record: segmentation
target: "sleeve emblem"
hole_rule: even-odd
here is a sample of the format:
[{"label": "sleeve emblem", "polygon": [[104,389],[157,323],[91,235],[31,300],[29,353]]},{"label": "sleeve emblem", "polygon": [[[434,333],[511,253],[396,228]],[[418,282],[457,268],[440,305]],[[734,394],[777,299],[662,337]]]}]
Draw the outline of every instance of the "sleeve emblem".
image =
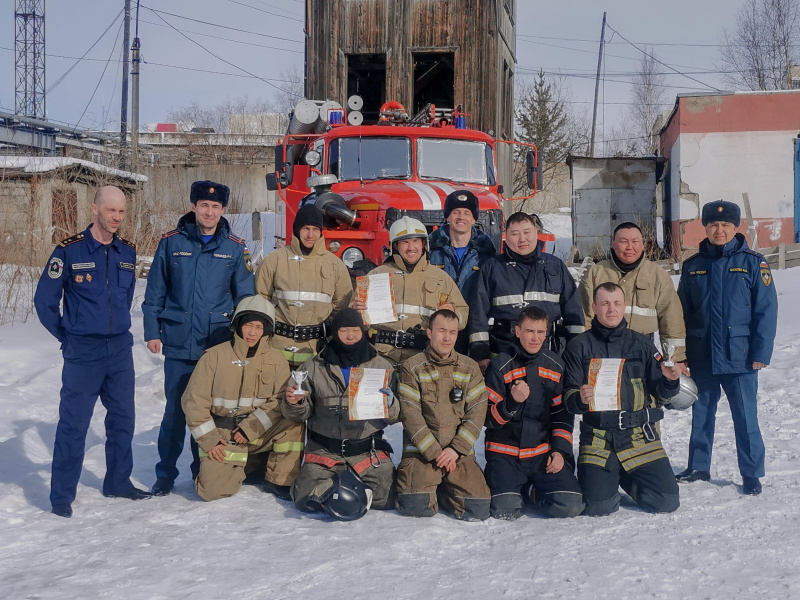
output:
[{"label": "sleeve emblem", "polygon": [[60,278],[63,272],[64,268],[64,264],[63,260],[57,257],[52,257],[49,263],[47,271],[48,275],[51,279],[56,279]]}]

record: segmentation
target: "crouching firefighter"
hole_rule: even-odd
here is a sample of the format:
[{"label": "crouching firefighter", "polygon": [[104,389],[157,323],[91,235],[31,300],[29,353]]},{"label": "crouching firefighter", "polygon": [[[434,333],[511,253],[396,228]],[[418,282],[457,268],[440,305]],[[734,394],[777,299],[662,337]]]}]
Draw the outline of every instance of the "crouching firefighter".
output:
[{"label": "crouching firefighter", "polygon": [[[307,421],[307,443],[304,463],[290,493],[298,509],[307,512],[324,510],[339,520],[352,520],[363,516],[369,507],[380,509],[393,507],[395,470],[390,455],[393,449],[383,437],[384,428],[399,419],[399,406],[392,391],[394,384],[394,371],[390,363],[379,355],[369,342],[361,316],[356,310],[347,307],[335,315],[331,323],[332,338],[318,355],[306,361],[298,370],[308,375],[301,389],[296,382],[286,390],[285,399],[281,406],[284,416],[296,422]],[[351,400],[365,369],[383,370],[386,384],[381,390],[384,397],[383,418],[360,418]]]},{"label": "crouching firefighter", "polygon": [[623,289],[615,283],[608,282],[598,285],[593,292],[593,317],[591,329],[570,341],[563,355],[565,365],[564,402],[569,412],[582,414],[578,468],[578,478],[586,504],[585,515],[598,516],[615,512],[620,505],[620,485],[643,510],[655,513],[673,513],[679,506],[679,491],[669,460],[660,440],[659,422],[664,412],[655,402],[667,404],[681,392],[680,366],[666,366],[648,337],[629,328],[625,319],[626,302]]},{"label": "crouching firefighter", "polygon": [[486,420],[486,479],[492,494],[491,513],[494,518],[512,520],[522,515],[523,497],[529,498],[540,511],[551,517],[575,517],[583,511],[584,504],[579,484],[576,478],[572,436],[575,417],[566,411],[562,399],[564,365],[560,357],[544,347],[548,331],[548,314],[538,307],[529,305],[520,312],[515,328],[515,343],[511,354],[503,352],[493,358],[485,374],[489,407]]},{"label": "crouching firefighter", "polygon": [[[449,309],[458,315],[458,330],[466,326],[469,310],[465,301],[454,280],[444,271],[428,262],[427,256],[428,232],[420,221],[407,217],[402,217],[390,225],[389,235],[392,253],[385,263],[372,270],[369,275],[390,273],[397,321],[376,325],[372,339],[379,353],[397,366],[409,358],[417,354],[427,346],[428,338],[425,332],[430,316],[439,308]],[[352,306],[359,310],[366,310],[366,305],[363,299],[357,297]]]},{"label": "crouching firefighter", "polygon": [[201,462],[196,484],[197,493],[205,500],[210,501],[233,495],[239,490],[248,472],[259,464],[260,454],[268,451],[264,490],[284,499],[289,499],[289,488],[299,473],[302,459],[304,432],[302,424],[283,418],[279,405],[291,373],[288,362],[270,343],[275,318],[273,306],[261,296],[252,296],[242,300],[236,309],[231,326],[235,333],[233,340],[212,347],[201,356],[181,401],[187,424],[200,449]]},{"label": "crouching firefighter", "polygon": [[431,316],[426,333],[430,339],[429,348],[403,363],[398,385],[404,434],[403,457],[398,469],[397,508],[401,514],[419,517],[433,516],[438,510],[437,490],[441,487],[443,505],[458,518],[465,520],[484,520],[489,517],[490,493],[481,470],[475,459],[473,448],[480,434],[486,414],[486,391],[482,375],[476,362],[454,350],[459,326],[457,314],[442,308]]}]

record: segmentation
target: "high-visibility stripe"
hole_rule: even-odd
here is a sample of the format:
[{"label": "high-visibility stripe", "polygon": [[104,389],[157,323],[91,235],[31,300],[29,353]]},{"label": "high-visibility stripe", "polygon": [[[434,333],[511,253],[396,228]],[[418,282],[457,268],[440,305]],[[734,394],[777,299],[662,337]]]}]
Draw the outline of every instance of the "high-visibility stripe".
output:
[{"label": "high-visibility stripe", "polygon": [[306,463],[311,463],[318,464],[331,468],[343,463],[339,461],[332,458],[315,454],[310,453],[306,453],[304,459]]},{"label": "high-visibility stripe", "polygon": [[192,437],[196,440],[205,435],[215,430],[216,429],[216,425],[213,419],[207,421],[196,427],[191,430]]},{"label": "high-visibility stripe", "polygon": [[630,379],[634,393],[634,403],[633,410],[636,411],[643,410],[645,407],[646,398],[649,403],[650,397],[645,388],[644,381],[640,378]]},{"label": "high-visibility stripe", "polygon": [[553,398],[552,401],[552,406],[557,406],[562,404],[562,395],[560,395],[558,396]]},{"label": "high-visibility stripe", "polygon": [[435,437],[430,433],[422,439],[420,442],[416,444],[420,451],[424,452],[428,448],[435,442]]},{"label": "high-visibility stripe", "polygon": [[435,312],[435,309],[430,309],[416,305],[400,304],[396,304],[396,311],[398,314],[415,315],[419,315],[429,317]]},{"label": "high-visibility stripe", "polygon": [[267,414],[263,409],[259,408],[254,411],[255,415],[266,431],[274,424],[270,418]]},{"label": "high-visibility stripe", "polygon": [[656,317],[659,315],[655,309],[636,306],[626,306],[625,313],[629,315],[637,315],[647,317]]},{"label": "high-visibility stripe", "polygon": [[459,428],[458,435],[462,437],[469,442],[470,446],[474,445],[478,439],[470,433],[464,426]]},{"label": "high-visibility stripe", "polygon": [[416,192],[421,202],[423,210],[441,210],[443,206],[443,202],[436,191],[427,185],[416,182],[404,182],[405,184]]},{"label": "high-visibility stripe", "polygon": [[457,371],[454,371],[453,376],[454,381],[460,382],[462,383],[470,381],[471,377],[471,373],[465,373]]},{"label": "high-visibility stripe", "polygon": [[534,448],[520,448],[513,446],[491,442],[486,442],[486,450],[494,452],[501,453],[513,456],[517,456],[521,459],[530,458],[543,454],[549,451],[551,447],[549,443],[544,443]]},{"label": "high-visibility stripe", "polygon": [[523,294],[517,294],[495,297],[492,301],[493,306],[501,306],[521,304],[528,302],[545,302],[560,303],[560,293],[550,293],[538,291],[527,291]]},{"label": "high-visibility stripe", "polygon": [[294,451],[297,452],[302,452],[304,449],[304,443],[297,441],[293,441],[289,442],[282,442],[273,444],[273,451],[280,453],[286,453]]},{"label": "high-visibility stripe", "polygon": [[249,397],[247,398],[240,398],[238,402],[239,402],[238,406],[241,407],[252,407],[254,404],[255,398]]},{"label": "high-visibility stripe", "polygon": [[560,293],[552,293],[533,291],[526,291],[523,298],[527,301],[537,301],[552,302],[556,303],[560,302]]},{"label": "high-visibility stripe", "polygon": [[486,390],[485,385],[482,383],[471,389],[468,393],[466,398],[466,402],[470,402],[481,395]]},{"label": "high-visibility stripe", "polygon": [[505,419],[500,415],[497,404],[493,404],[490,409],[490,413],[497,423],[501,425],[505,425],[509,420]]},{"label": "high-visibility stripe", "polygon": [[[246,463],[248,458],[248,453],[239,451],[230,450],[226,449],[224,452],[224,456],[223,460],[226,462],[242,462]],[[208,453],[201,449],[198,449],[198,454],[200,458],[206,457],[210,457]]]},{"label": "high-visibility stripe", "polygon": [[438,371],[426,372],[422,371],[417,374],[417,379],[421,382],[431,382],[438,379],[439,375]]},{"label": "high-visibility stripe", "polygon": [[503,401],[503,397],[499,394],[487,386],[486,388],[488,399],[494,403],[498,403],[502,401]]},{"label": "high-visibility stripe", "polygon": [[676,347],[685,346],[686,342],[685,338],[661,338],[662,345],[671,345]]},{"label": "high-visibility stripe", "polygon": [[416,454],[421,454],[420,450],[414,445],[412,444],[405,444],[403,447],[403,454],[411,453]]},{"label": "high-visibility stripe", "polygon": [[398,386],[398,394],[402,396],[405,400],[406,399],[412,400],[419,404],[421,398],[420,392],[416,389],[404,383],[400,383]]},{"label": "high-visibility stripe", "polygon": [[239,399],[212,398],[212,406],[220,407],[228,409],[234,409],[239,407]]},{"label": "high-visibility stripe", "polygon": [[567,325],[566,328],[568,332],[574,334],[578,334],[583,333],[585,329],[584,326],[578,325]]},{"label": "high-visibility stripe", "polygon": [[520,459],[529,458],[543,454],[549,452],[551,447],[549,443],[545,443],[533,448],[521,448],[519,455]]},{"label": "high-visibility stripe", "polygon": [[567,441],[571,444],[573,443],[573,439],[572,435],[569,431],[562,429],[555,429],[553,432],[553,436],[561,437]]},{"label": "high-visibility stripe", "polygon": [[487,343],[489,340],[489,332],[478,332],[470,335],[469,338],[470,343],[474,343],[486,341]]},{"label": "high-visibility stripe", "polygon": [[512,382],[513,380],[526,377],[526,367],[521,367],[508,372],[504,376],[504,382],[508,384]]},{"label": "high-visibility stripe", "polygon": [[[353,468],[357,474],[359,474],[371,466],[373,466],[374,457],[370,456],[355,464]],[[390,459],[389,454],[383,451],[377,451],[377,458],[381,461],[389,461]]]},{"label": "high-visibility stripe", "polygon": [[557,383],[561,380],[561,374],[555,371],[541,367],[539,367],[538,370],[539,377],[551,380]]},{"label": "high-visibility stripe", "polygon": [[514,295],[498,296],[493,298],[492,302],[493,306],[501,306],[508,305],[521,304],[524,302],[524,298],[522,294],[516,294]]},{"label": "high-visibility stripe", "polygon": [[333,299],[331,295],[317,292],[295,291],[276,290],[273,295],[273,298],[288,301],[310,301],[330,304]]}]

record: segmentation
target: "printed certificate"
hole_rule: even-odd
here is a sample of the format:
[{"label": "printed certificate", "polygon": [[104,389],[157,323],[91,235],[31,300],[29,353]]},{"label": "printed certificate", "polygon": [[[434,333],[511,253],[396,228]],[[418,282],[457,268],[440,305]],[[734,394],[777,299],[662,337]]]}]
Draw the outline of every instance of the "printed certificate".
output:
[{"label": "printed certificate", "polygon": [[358,297],[365,302],[367,309],[361,313],[366,325],[394,322],[398,320],[397,314],[395,310],[393,289],[390,273],[382,273],[356,278]]},{"label": "printed certificate", "polygon": [[388,412],[387,397],[379,390],[388,387],[389,375],[387,369],[358,368],[353,366],[350,371],[350,377],[348,389],[349,395],[348,405],[349,409],[349,417],[351,421],[359,420],[382,419],[388,418]]},{"label": "printed certificate", "polygon": [[596,358],[591,360],[589,371],[589,383],[594,389],[594,398],[590,405],[590,412],[621,410],[620,395],[622,372],[625,359],[611,359],[607,358],[601,359]]}]

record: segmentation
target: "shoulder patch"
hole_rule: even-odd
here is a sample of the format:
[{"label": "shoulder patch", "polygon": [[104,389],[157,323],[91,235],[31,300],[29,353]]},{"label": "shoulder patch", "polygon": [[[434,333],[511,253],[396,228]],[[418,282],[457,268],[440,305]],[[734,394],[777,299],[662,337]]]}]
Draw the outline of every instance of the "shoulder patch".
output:
[{"label": "shoulder patch", "polygon": [[243,246],[245,246],[245,240],[233,234],[229,234],[229,239]]},{"label": "shoulder patch", "polygon": [[684,260],[684,264],[700,256],[700,254],[699,252],[695,254]]},{"label": "shoulder patch", "polygon": [[59,246],[64,247],[82,240],[86,237],[83,233],[79,233],[63,240],[59,244]]},{"label": "shoulder patch", "polygon": [[169,231],[164,234],[163,233],[162,239],[164,239],[170,237],[179,233],[179,231],[178,229],[174,229],[174,230]]},{"label": "shoulder patch", "polygon": [[119,239],[121,243],[130,247],[135,250],[136,250],[136,244],[130,241],[120,237]]},{"label": "shoulder patch", "polygon": [[744,248],[744,252],[751,255],[758,257],[761,260],[765,260],[765,257],[760,253],[756,251],[749,248],[745,249]]}]

